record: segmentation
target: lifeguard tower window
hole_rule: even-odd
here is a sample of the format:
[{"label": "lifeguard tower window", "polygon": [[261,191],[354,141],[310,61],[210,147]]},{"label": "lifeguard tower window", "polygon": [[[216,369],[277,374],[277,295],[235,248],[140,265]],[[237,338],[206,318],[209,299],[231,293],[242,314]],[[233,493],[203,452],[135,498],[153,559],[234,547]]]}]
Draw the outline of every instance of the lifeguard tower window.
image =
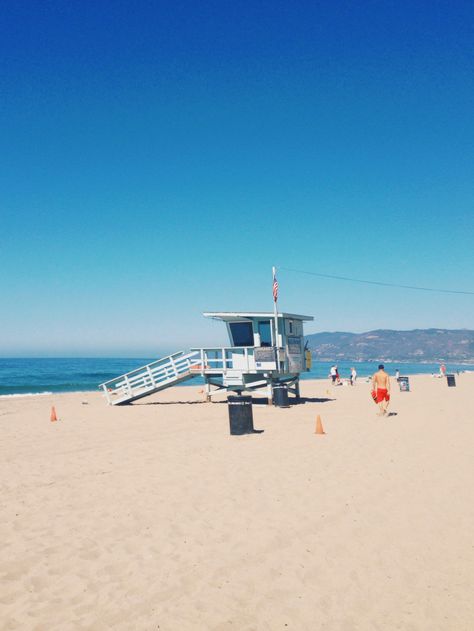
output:
[{"label": "lifeguard tower window", "polygon": [[265,347],[269,347],[272,345],[271,332],[270,321],[269,320],[265,321],[258,321],[258,330],[260,338],[260,346]]},{"label": "lifeguard tower window", "polygon": [[233,345],[237,347],[250,346],[254,346],[253,328],[251,322],[230,322],[229,325],[233,341]]}]

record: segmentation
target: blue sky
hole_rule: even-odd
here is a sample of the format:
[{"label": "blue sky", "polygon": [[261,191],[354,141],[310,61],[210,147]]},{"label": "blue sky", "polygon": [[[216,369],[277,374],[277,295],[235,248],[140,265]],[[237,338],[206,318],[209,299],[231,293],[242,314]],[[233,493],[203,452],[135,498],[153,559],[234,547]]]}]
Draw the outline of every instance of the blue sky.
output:
[{"label": "blue sky", "polygon": [[[473,291],[473,180],[474,148],[473,3],[464,2],[126,2],[98,2],[5,2],[0,9],[1,98],[0,103],[0,211],[1,217],[0,284],[0,355],[154,355],[161,350],[225,342],[221,326],[201,317],[202,310],[272,309],[271,265],[389,282]],[[316,316],[306,331],[422,327],[473,328],[474,297],[428,293],[361,285],[301,275],[279,269],[280,309]]]}]

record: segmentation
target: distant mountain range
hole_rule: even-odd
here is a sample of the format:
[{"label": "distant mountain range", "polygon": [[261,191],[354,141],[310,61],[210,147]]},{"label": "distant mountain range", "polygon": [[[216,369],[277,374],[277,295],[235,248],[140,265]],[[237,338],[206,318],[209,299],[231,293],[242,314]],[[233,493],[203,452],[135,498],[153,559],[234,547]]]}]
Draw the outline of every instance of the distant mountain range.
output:
[{"label": "distant mountain range", "polygon": [[323,361],[349,360],[360,361],[385,361],[432,362],[445,361],[468,362],[474,361],[474,331],[465,329],[458,330],[436,329],[416,329],[409,331],[385,330],[376,330],[358,334],[346,332],[323,332],[306,336],[309,347],[315,359]]}]

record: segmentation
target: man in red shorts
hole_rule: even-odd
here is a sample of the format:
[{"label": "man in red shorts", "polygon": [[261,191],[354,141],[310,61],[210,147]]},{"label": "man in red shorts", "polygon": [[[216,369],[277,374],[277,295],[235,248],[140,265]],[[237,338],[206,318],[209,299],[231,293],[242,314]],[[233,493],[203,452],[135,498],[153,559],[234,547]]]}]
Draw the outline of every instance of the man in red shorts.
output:
[{"label": "man in red shorts", "polygon": [[378,414],[382,416],[386,414],[390,399],[390,380],[389,375],[385,372],[383,363],[378,366],[378,372],[375,373],[372,378],[372,387],[376,395],[375,400],[378,405],[380,410]]}]

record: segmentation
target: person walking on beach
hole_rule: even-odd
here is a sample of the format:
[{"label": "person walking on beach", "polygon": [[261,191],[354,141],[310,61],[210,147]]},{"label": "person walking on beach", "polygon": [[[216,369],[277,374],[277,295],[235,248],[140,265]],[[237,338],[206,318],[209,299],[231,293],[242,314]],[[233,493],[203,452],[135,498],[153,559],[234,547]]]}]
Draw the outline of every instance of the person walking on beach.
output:
[{"label": "person walking on beach", "polygon": [[378,415],[382,416],[386,414],[390,399],[390,380],[389,375],[385,372],[383,363],[378,366],[378,371],[372,376],[372,386],[375,393],[375,401],[379,406],[379,411]]},{"label": "person walking on beach", "polygon": [[351,369],[350,378],[350,383],[352,387],[355,383],[357,378],[357,373],[355,367],[352,367]]},{"label": "person walking on beach", "polygon": [[337,376],[337,369],[335,365],[332,365],[330,369],[330,375],[332,382],[332,384],[335,384]]}]

